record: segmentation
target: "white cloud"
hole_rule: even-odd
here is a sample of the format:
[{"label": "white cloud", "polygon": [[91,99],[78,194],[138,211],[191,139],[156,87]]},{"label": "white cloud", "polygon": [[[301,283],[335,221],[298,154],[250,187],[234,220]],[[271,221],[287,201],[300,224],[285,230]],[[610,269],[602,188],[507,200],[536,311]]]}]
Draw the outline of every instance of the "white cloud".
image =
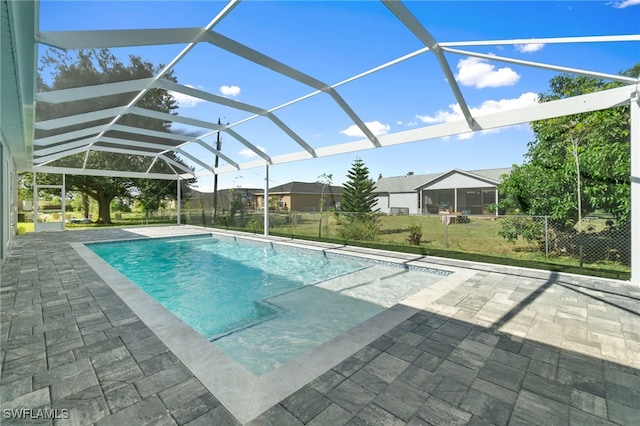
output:
[{"label": "white cloud", "polygon": [[526,44],[518,44],[514,45],[515,49],[521,52],[526,53],[530,53],[535,52],[541,50],[544,46],[544,44],[538,43],[530,43]]},{"label": "white cloud", "polygon": [[[517,98],[484,101],[479,107],[474,107],[470,108],[471,114],[475,117],[530,106],[538,103],[538,95],[532,92],[525,92]],[[439,110],[433,115],[416,115],[417,118],[424,123],[430,124],[445,123],[462,120],[464,119],[459,104],[449,104],[449,110]],[[468,139],[472,137],[474,133],[467,133],[458,135],[458,139]],[[499,130],[488,130],[484,132],[494,132]]]},{"label": "white cloud", "polygon": [[235,97],[239,95],[241,90],[238,86],[230,86],[224,85],[220,87],[220,91],[223,95]]},{"label": "white cloud", "polygon": [[496,69],[495,65],[488,64],[486,60],[478,58],[469,58],[460,60],[457,65],[458,73],[454,76],[462,85],[469,86],[474,86],[477,88],[510,86],[518,82],[520,76],[509,67],[505,67]]},{"label": "white cloud", "polygon": [[613,6],[620,9],[636,5],[640,5],[640,0],[624,0],[620,1],[613,2]]},{"label": "white cloud", "polygon": [[[253,151],[248,148],[244,148],[238,152],[239,155],[245,158],[251,158],[259,156]],[[266,153],[266,148],[265,148],[261,146],[256,146],[259,150]]]},{"label": "white cloud", "polygon": [[[204,100],[181,93],[172,91],[169,91],[170,95],[172,95],[178,104],[179,107],[186,108],[193,107],[202,102],[204,102]],[[188,85],[184,85],[187,87],[193,88],[195,87]]]},{"label": "white cloud", "polygon": [[[383,135],[388,133],[390,129],[390,125],[381,123],[378,121],[373,121],[371,122],[365,122],[366,127],[372,132],[374,136],[378,136]],[[339,132],[341,134],[352,137],[365,137],[364,133],[361,130],[356,124],[350,126],[346,129]]]}]

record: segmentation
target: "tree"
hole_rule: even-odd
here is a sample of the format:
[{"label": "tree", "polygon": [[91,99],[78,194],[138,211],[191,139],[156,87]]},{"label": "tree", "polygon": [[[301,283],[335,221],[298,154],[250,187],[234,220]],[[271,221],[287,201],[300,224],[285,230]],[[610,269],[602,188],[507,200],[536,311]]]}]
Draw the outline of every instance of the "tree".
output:
[{"label": "tree", "polygon": [[322,184],[321,196],[319,202],[320,219],[319,222],[319,232],[318,236],[321,237],[322,219],[323,209],[326,202],[325,191],[326,187],[331,185],[333,180],[333,174],[324,173],[318,177],[317,183]]},{"label": "tree", "polygon": [[369,170],[361,159],[356,158],[351,169],[347,175],[347,181],[342,192],[341,211],[341,218],[343,226],[340,231],[342,237],[349,239],[371,240],[375,239],[379,230],[379,225],[377,214],[378,209],[373,210],[377,201],[373,192],[375,186],[375,182],[369,178]]},{"label": "tree", "polygon": [[[161,65],[157,67],[137,56],[130,56],[128,65],[124,64],[107,49],[100,50],[81,50],[74,54],[50,49],[44,56],[38,79],[38,91],[47,91],[151,77],[158,73]],[[68,191],[78,191],[97,200],[99,208],[99,219],[110,224],[110,202],[117,197],[130,197],[134,192],[144,199],[144,204],[150,207],[158,204],[164,198],[177,196],[177,184],[156,180],[75,175],[66,175],[66,186]],[[50,165],[62,167],[84,167],[88,169],[104,169],[138,171],[146,171],[153,164],[150,157],[92,151],[87,156],[83,153],[61,158]],[[38,121],[40,121],[128,104],[138,92],[112,95],[54,105],[39,102],[36,106]],[[141,107],[171,114],[177,107],[176,101],[166,90],[152,89],[136,104]],[[118,124],[167,132],[167,139],[171,139],[170,122],[127,113],[119,119]],[[36,139],[107,123],[110,119],[104,119],[52,131],[36,130]],[[135,135],[120,131],[108,131],[105,136],[124,139],[134,137],[138,140],[158,143],[157,138]],[[164,161],[155,161],[150,172],[166,173],[172,171]],[[51,72],[51,85],[46,84],[41,75],[45,69]],[[170,150],[165,155],[181,164],[186,164]],[[172,73],[168,73],[164,78],[176,81]],[[38,176],[39,183],[53,178]],[[194,181],[183,181],[184,188]]]},{"label": "tree", "polygon": [[[499,207],[512,211],[535,215],[547,215],[569,228],[574,226],[583,215],[599,210],[610,213],[621,222],[628,222],[630,211],[630,118],[628,105],[616,108],[537,121],[530,124],[536,139],[528,144],[529,149],[523,165],[514,167],[499,188],[504,198]],[[550,91],[540,95],[540,103],[616,87],[620,83],[608,83],[598,79],[581,76],[558,75],[550,80]],[[640,63],[622,74],[637,76],[640,72]]]},{"label": "tree", "polygon": [[347,174],[347,181],[344,185],[344,188],[342,193],[341,210],[355,215],[361,217],[367,216],[374,212],[373,208],[376,203],[376,199],[373,190],[375,186],[375,182],[369,178],[369,170],[361,159],[356,158],[352,165],[351,169]]}]

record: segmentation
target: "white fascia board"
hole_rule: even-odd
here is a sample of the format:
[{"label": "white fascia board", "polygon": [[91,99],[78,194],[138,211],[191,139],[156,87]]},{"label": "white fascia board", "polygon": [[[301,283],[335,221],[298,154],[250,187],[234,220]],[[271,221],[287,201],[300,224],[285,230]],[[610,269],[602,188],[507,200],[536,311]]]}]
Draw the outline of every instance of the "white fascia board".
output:
[{"label": "white fascia board", "polygon": [[46,130],[50,130],[75,125],[85,122],[89,122],[117,116],[126,113],[127,106],[122,106],[85,113],[48,120],[35,123],[34,127],[37,129]]},{"label": "white fascia board", "polygon": [[36,101],[53,104],[90,99],[106,96],[132,92],[138,92],[147,88],[154,80],[154,78],[145,78],[143,79],[129,80],[118,82],[87,86],[44,92],[39,92],[36,96]]},{"label": "white fascia board", "polygon": [[50,145],[91,135],[96,135],[108,128],[108,124],[105,124],[100,126],[96,126],[89,128],[74,131],[34,140],[34,146],[46,146]]},{"label": "white fascia board", "polygon": [[37,35],[37,42],[62,49],[90,49],[161,45],[182,44],[198,41],[202,34],[202,28],[164,28],[162,29],[105,30],[75,31],[62,31],[42,32]]},{"label": "white fascia board", "polygon": [[75,175],[99,176],[112,177],[139,178],[169,180],[177,180],[178,176],[173,174],[144,173],[144,172],[119,171],[95,169],[66,168],[59,167],[44,166],[40,167],[35,167],[30,170],[39,173],[49,173]]}]

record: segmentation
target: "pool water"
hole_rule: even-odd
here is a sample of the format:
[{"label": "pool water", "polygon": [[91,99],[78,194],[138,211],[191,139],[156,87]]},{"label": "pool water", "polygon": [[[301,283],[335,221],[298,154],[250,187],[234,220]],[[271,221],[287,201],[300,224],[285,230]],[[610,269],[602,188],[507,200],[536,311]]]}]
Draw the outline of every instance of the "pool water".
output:
[{"label": "pool water", "polygon": [[88,247],[178,317],[256,375],[264,374],[369,318],[443,277],[445,275],[380,264],[317,251],[237,238],[205,235],[196,237],[145,239],[113,243],[91,243]]}]

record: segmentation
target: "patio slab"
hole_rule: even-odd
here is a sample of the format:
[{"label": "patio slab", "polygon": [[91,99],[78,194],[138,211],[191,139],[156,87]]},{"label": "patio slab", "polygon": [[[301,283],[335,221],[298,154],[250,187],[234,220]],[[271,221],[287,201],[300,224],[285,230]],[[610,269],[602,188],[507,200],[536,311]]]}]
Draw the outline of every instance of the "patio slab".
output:
[{"label": "patio slab", "polygon": [[[640,290],[625,282],[572,275],[315,243],[309,244],[329,250],[457,271],[454,277],[407,300],[366,327],[357,328],[323,349],[265,379],[233,376],[233,367],[226,376],[211,373],[202,359],[181,350],[162,333],[167,324],[156,313],[125,302],[127,296],[116,293],[107,281],[114,279],[109,270],[96,269],[74,247],[74,243],[205,232],[212,230],[187,226],[167,226],[30,234],[17,237],[2,268],[0,288],[0,396],[4,424],[130,424],[133,418],[136,424],[278,424],[535,424],[634,424],[640,413]],[[190,344],[185,335],[175,336],[183,346]],[[272,237],[288,244],[308,244]],[[276,394],[274,402],[264,395]]]}]

